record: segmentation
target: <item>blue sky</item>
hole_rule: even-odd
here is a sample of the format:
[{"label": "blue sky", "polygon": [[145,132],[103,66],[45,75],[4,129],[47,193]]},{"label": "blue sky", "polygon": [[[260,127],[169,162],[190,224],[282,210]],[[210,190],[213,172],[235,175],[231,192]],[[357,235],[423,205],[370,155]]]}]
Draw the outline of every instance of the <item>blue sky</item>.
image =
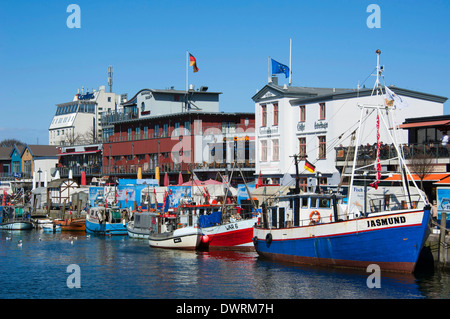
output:
[{"label": "blue sky", "polygon": [[[254,112],[254,104],[251,97],[267,83],[267,61],[269,56],[285,64],[289,64],[289,38],[293,41],[292,56],[293,86],[356,88],[358,82],[362,83],[374,68],[376,62],[375,49],[382,49],[381,64],[385,66],[385,75],[387,84],[438,95],[450,97],[450,18],[450,1],[443,0],[419,1],[344,0],[308,1],[300,0],[260,1],[180,1],[64,0],[28,1],[2,1],[0,12],[0,90],[1,98],[0,139],[16,138],[30,144],[47,144],[49,126],[57,104],[70,101],[80,87],[97,89],[101,85],[107,85],[107,67],[112,64],[114,71],[114,93],[127,93],[129,98],[143,88],[163,89],[173,86],[177,89],[186,89],[186,49],[196,57],[199,72],[194,74],[189,69],[189,82],[198,87],[204,85],[211,91],[220,91],[220,110],[226,112],[242,111]],[[67,28],[67,6],[74,3],[81,7],[81,29]],[[366,12],[367,6],[372,3],[380,6],[381,28],[368,29],[366,21],[370,14]],[[444,114],[450,114],[450,102],[444,106]],[[365,84],[372,87],[373,81],[371,77]],[[280,85],[288,82],[283,78],[279,79]]]}]

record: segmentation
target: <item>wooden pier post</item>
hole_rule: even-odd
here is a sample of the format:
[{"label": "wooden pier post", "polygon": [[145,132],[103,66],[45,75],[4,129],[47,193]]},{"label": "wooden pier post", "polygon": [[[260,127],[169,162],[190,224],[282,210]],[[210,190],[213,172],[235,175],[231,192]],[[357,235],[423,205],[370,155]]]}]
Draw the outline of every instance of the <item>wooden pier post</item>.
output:
[{"label": "wooden pier post", "polygon": [[447,253],[446,232],[446,222],[447,218],[446,217],[447,213],[442,211],[441,215],[440,234],[439,238],[438,257],[439,265],[444,268],[447,260]]}]

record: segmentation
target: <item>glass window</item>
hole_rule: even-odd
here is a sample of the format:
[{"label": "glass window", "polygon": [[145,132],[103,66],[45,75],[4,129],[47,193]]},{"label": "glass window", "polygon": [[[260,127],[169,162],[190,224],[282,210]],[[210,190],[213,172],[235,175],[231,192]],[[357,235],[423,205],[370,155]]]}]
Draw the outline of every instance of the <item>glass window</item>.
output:
[{"label": "glass window", "polygon": [[180,131],[179,133],[180,124],[181,123],[178,122],[174,123],[174,127],[173,136],[179,136]]},{"label": "glass window", "polygon": [[159,126],[157,123],[154,127],[154,137],[159,137]]},{"label": "glass window", "polygon": [[273,161],[279,161],[279,141],[280,140],[276,139],[272,141],[273,151],[272,158],[273,156]]},{"label": "glass window", "polygon": [[315,197],[311,197],[310,202],[310,208],[317,208],[317,198]]},{"label": "glass window", "polygon": [[279,118],[278,120],[279,114],[278,103],[274,103],[273,106],[273,124],[274,126],[278,126],[278,122]]},{"label": "glass window", "polygon": [[305,122],[306,120],[306,109],[305,105],[301,105],[303,106],[300,106],[300,122]]},{"label": "glass window", "polygon": [[331,202],[329,198],[321,198],[319,201],[319,208],[330,208],[331,204]]},{"label": "glass window", "polygon": [[302,197],[301,200],[301,207],[303,208],[307,208],[308,206],[308,197]]},{"label": "glass window", "polygon": [[265,140],[261,141],[261,161],[267,161],[267,142],[268,141]]},{"label": "glass window", "polygon": [[262,105],[261,107],[261,111],[262,119],[261,126],[265,127],[266,125],[267,127],[267,109],[266,105]]},{"label": "glass window", "polygon": [[306,157],[306,139],[304,136],[303,138],[299,138],[299,158],[301,159],[305,159]]},{"label": "glass window", "polygon": [[326,137],[324,136],[320,136],[318,137],[319,143],[319,159],[326,159]]},{"label": "glass window", "polygon": [[143,136],[144,139],[148,138],[148,128],[146,125],[143,129],[143,130],[144,138]]},{"label": "glass window", "polygon": [[325,103],[320,103],[320,110],[319,119],[321,120],[325,120],[326,116],[326,108]]}]

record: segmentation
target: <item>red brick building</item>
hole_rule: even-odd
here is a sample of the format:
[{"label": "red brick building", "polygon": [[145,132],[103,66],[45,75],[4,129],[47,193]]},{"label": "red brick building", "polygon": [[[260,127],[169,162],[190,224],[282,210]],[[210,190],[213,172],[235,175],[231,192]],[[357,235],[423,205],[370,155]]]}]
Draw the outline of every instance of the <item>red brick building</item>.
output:
[{"label": "red brick building", "polygon": [[[132,177],[137,175],[139,167],[142,173],[142,178],[155,178],[155,167],[159,167],[160,174],[168,173],[171,184],[177,184],[180,171],[186,182],[193,171],[200,179],[213,178],[231,172],[235,163],[240,167],[248,179],[254,178],[255,152],[254,139],[255,117],[254,113],[231,113],[191,111],[159,115],[136,119],[122,120],[110,123],[114,126],[114,133],[106,138],[103,143],[103,173],[110,176]],[[234,177],[240,177],[240,173],[236,171]]]}]

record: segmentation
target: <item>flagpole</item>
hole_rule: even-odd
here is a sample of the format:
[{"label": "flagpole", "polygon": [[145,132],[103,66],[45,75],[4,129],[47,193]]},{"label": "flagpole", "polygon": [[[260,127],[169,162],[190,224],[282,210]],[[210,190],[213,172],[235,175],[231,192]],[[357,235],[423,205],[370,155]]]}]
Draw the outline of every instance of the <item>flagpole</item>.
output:
[{"label": "flagpole", "polygon": [[186,51],[186,93],[188,90],[188,71],[189,57],[189,53],[190,52]]},{"label": "flagpole", "polygon": [[189,57],[189,53],[187,49],[186,52],[186,86],[185,103],[185,109],[187,109],[187,104],[188,88],[188,73]]},{"label": "flagpole", "polygon": [[272,82],[270,72],[270,55],[268,58],[268,83],[271,83]]},{"label": "flagpole", "polygon": [[290,46],[289,63],[289,86],[291,86],[292,82],[292,65],[291,67],[292,61],[292,38],[290,38]]}]

